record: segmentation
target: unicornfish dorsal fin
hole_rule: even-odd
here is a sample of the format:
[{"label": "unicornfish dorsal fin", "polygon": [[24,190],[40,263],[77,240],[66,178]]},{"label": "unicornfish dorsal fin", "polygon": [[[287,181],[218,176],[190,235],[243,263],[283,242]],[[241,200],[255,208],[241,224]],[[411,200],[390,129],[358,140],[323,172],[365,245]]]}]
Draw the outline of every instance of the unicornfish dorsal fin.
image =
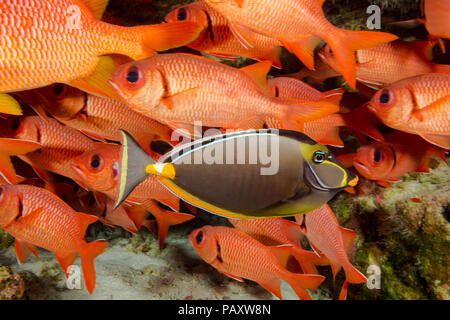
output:
[{"label": "unicornfish dorsal fin", "polygon": [[138,185],[148,177],[146,170],[147,165],[154,163],[153,159],[143,149],[130,134],[129,134],[121,129],[122,142],[120,154],[120,167],[119,186],[119,190],[114,208],[117,208],[128,196],[135,188]]}]

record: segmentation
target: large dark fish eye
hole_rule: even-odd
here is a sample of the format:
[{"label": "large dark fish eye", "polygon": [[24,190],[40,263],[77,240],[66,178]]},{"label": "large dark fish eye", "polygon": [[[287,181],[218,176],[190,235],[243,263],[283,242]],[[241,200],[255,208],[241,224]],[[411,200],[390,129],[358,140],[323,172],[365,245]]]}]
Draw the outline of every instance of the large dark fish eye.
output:
[{"label": "large dark fish eye", "polygon": [[381,154],[380,150],[376,149],[375,149],[373,157],[374,162],[378,163],[379,162],[381,161]]},{"label": "large dark fish eye", "polygon": [[139,79],[139,75],[138,68],[134,66],[133,66],[131,67],[130,67],[126,76],[126,78],[127,82],[131,84],[135,84]]},{"label": "large dark fish eye", "polygon": [[390,98],[389,90],[385,89],[381,92],[379,99],[379,102],[383,104],[385,104],[389,102]]},{"label": "large dark fish eye", "polygon": [[202,242],[203,238],[203,231],[202,231],[198,232],[198,233],[195,239],[196,239],[197,244],[200,244]]},{"label": "large dark fish eye", "polygon": [[100,161],[101,161],[99,156],[98,155],[94,155],[91,160],[91,164],[90,162],[91,167],[95,169],[99,168],[99,167],[101,163]]},{"label": "large dark fish eye", "polygon": [[9,121],[9,129],[15,132],[16,131],[18,130],[20,126],[20,122],[19,118],[14,118]]},{"label": "large dark fish eye", "polygon": [[61,97],[65,90],[65,85],[63,84],[54,84],[51,89],[53,93],[56,97]]},{"label": "large dark fish eye", "polygon": [[178,21],[185,21],[187,17],[187,13],[185,8],[180,8],[178,11],[177,17]]},{"label": "large dark fish eye", "polygon": [[325,153],[320,151],[316,151],[313,155],[313,162],[318,164],[323,162],[324,160],[325,162]]}]

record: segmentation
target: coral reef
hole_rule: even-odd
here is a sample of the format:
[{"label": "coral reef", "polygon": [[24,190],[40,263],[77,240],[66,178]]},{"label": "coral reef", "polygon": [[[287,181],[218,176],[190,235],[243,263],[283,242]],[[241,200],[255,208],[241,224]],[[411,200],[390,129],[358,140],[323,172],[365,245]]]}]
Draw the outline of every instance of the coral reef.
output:
[{"label": "coral reef", "polygon": [[25,282],[19,274],[14,274],[9,267],[4,266],[0,266],[0,300],[16,300],[20,299],[24,296],[25,288]]},{"label": "coral reef", "polygon": [[364,286],[350,286],[349,297],[357,299],[450,299],[448,284],[450,276],[450,225],[448,220],[449,210],[450,170],[444,163],[435,169],[431,169],[430,173],[414,173],[406,174],[401,182],[394,183],[390,188],[377,187],[373,182],[363,181],[360,188],[369,194],[356,197],[349,194],[340,194],[330,203],[341,225],[358,231],[354,254],[354,262],[359,270],[365,272],[370,265],[377,265],[381,270],[381,290],[370,290]]}]

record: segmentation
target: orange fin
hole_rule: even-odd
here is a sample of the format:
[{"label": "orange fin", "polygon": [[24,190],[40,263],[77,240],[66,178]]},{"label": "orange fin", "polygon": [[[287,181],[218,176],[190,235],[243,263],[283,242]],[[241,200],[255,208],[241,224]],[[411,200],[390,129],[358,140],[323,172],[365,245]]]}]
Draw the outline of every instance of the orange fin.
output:
[{"label": "orange fin", "polygon": [[267,76],[273,64],[269,61],[264,61],[262,62],[257,63],[241,68],[240,70],[244,72],[252,78],[259,86],[264,93],[268,94],[267,80]]},{"label": "orange fin", "polygon": [[446,149],[450,149],[450,135],[433,135],[429,134],[427,135],[421,134],[420,136],[427,141],[439,147]]},{"label": "orange fin", "polygon": [[13,165],[10,159],[10,156],[17,155],[22,155],[36,150],[42,147],[40,144],[36,142],[25,140],[14,139],[4,138],[0,138],[0,174],[8,183],[15,184],[19,182]]},{"label": "orange fin", "polygon": [[253,43],[255,43],[255,40],[252,31],[246,27],[236,23],[230,21],[229,24],[230,29],[234,35],[244,48],[249,49],[254,47]]},{"label": "orange fin", "polygon": [[354,89],[356,88],[356,64],[354,52],[360,49],[369,48],[384,43],[396,40],[398,37],[392,34],[380,32],[364,31],[355,31],[340,29],[341,35],[339,36],[333,35],[326,40],[333,52],[340,67],[341,72],[349,86]]},{"label": "orange fin", "polygon": [[19,103],[11,96],[7,94],[0,93],[0,113],[2,113],[14,115],[23,115],[23,113]]},{"label": "orange fin", "polygon": [[289,283],[296,293],[300,299],[305,300],[310,300],[309,293],[308,295],[304,294],[307,293],[306,289],[316,290],[320,284],[324,281],[325,277],[320,275],[298,274],[287,272],[283,279]]},{"label": "orange fin", "polygon": [[321,41],[321,39],[311,35],[307,35],[302,38],[293,40],[295,41],[282,38],[278,40],[280,40],[287,50],[295,54],[303,63],[309,70],[314,70],[314,50]]},{"label": "orange fin", "polygon": [[[283,125],[283,129],[297,130],[298,122],[306,122],[316,120],[334,113],[339,111],[339,107],[335,104],[327,101],[324,99],[319,101],[297,102],[299,103],[292,102],[286,106],[286,113],[284,119],[280,119]],[[283,99],[279,98],[272,98],[276,100],[283,101]],[[332,100],[333,96],[328,99]],[[303,128],[303,124],[301,127]]]},{"label": "orange fin", "polygon": [[391,187],[390,186],[389,182],[385,181],[376,181],[377,184],[383,187],[387,188]]},{"label": "orange fin", "polygon": [[341,164],[345,166],[347,168],[349,168],[353,166],[353,162],[356,155],[356,153],[349,153],[347,154],[337,155],[337,158]]},{"label": "orange fin", "polygon": [[271,281],[266,283],[263,283],[259,282],[257,283],[273,294],[279,299],[281,300],[282,298],[281,291],[280,286],[281,288],[281,283],[280,279],[276,278]]},{"label": "orange fin", "polygon": [[353,242],[354,242],[356,236],[356,232],[349,229],[343,228],[344,227],[339,227],[339,228],[341,232],[344,245],[345,249],[345,250],[349,255],[353,246]]},{"label": "orange fin", "polygon": [[280,58],[282,52],[282,48],[280,47],[275,47],[275,48],[266,54],[262,57],[258,58],[256,58],[256,60],[263,61],[265,60],[270,61],[272,62],[272,66],[278,69],[282,69],[282,64]]},{"label": "orange fin", "polygon": [[208,53],[211,55],[218,58],[227,60],[236,61],[237,59],[237,57],[233,55],[229,55],[220,53]]},{"label": "orange fin", "polygon": [[384,137],[376,127],[381,124],[378,119],[373,113],[369,111],[367,105],[363,105],[354,109],[348,113],[342,114],[342,118],[343,117],[347,126],[364,134],[368,136],[377,141],[385,141]]},{"label": "orange fin", "polygon": [[348,282],[346,279],[343,284],[339,295],[338,300],[347,300],[348,286]]},{"label": "orange fin", "polygon": [[225,275],[235,280],[240,282],[244,282],[244,281],[241,277],[235,276],[225,272],[221,272]]},{"label": "orange fin", "polygon": [[22,240],[20,240],[16,238],[15,241],[15,251],[18,262],[21,264],[26,261],[29,256],[31,253],[37,258],[39,258],[37,250],[33,245],[26,242]]},{"label": "orange fin", "polygon": [[102,17],[105,11],[108,4],[109,0],[82,0],[82,1],[91,12],[96,19],[100,20]]},{"label": "orange fin", "polygon": [[66,277],[68,277],[68,275],[69,267],[74,264],[75,261],[77,257],[77,253],[72,253],[65,256],[59,256],[55,254],[55,256],[65,273]]},{"label": "orange fin", "polygon": [[112,57],[107,56],[103,56],[98,58],[98,63],[93,73],[89,76],[83,79],[79,79],[73,80],[66,84],[70,85],[97,96],[105,97],[113,99],[117,101],[123,101],[120,97],[109,83],[108,81],[112,73],[116,69],[116,65]]},{"label": "orange fin", "polygon": [[158,229],[158,235],[160,248],[162,249],[170,226],[181,224],[194,218],[195,216],[188,214],[161,209],[156,202],[152,200],[148,200],[143,203],[143,207],[151,213],[155,218],[157,223]]},{"label": "orange fin", "polygon": [[280,245],[278,246],[269,246],[268,248],[270,249],[277,259],[282,266],[286,266],[288,258],[291,255],[293,246],[291,245]]},{"label": "orange fin", "polygon": [[204,27],[194,22],[186,21],[179,21],[171,23],[167,23],[144,26],[133,27],[133,30],[142,33],[142,51],[129,56],[135,60],[141,60],[147,58],[156,54],[156,51],[165,51],[174,48],[186,45],[195,41],[204,29]]},{"label": "orange fin", "polygon": [[98,240],[93,242],[89,243],[84,242],[79,251],[81,258],[81,263],[85,285],[88,292],[89,292],[91,295],[95,287],[96,278],[95,271],[94,263],[94,259],[104,251],[108,243],[104,240]]}]

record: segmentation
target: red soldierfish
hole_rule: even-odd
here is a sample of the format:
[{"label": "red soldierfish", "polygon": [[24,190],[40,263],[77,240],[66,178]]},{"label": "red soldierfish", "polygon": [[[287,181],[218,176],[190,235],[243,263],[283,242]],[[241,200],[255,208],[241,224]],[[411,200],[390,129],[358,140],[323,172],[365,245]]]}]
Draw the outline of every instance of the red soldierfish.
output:
[{"label": "red soldierfish", "polygon": [[291,252],[289,246],[269,247],[265,246],[253,238],[243,232],[233,228],[206,226],[202,228],[194,230],[189,236],[190,241],[195,250],[202,259],[222,273],[236,280],[241,281],[245,278],[256,282],[272,293],[280,299],[282,298],[280,289],[281,279],[289,283],[300,298],[302,298],[306,289],[310,289],[315,290],[325,278],[319,275],[311,275],[291,273],[283,267],[284,263],[279,261],[285,261]]},{"label": "red soldierfish", "polygon": [[233,129],[255,129],[262,128],[266,118],[272,117],[282,122],[285,127],[295,129],[297,121],[304,121],[313,120],[327,115],[336,112],[338,108],[335,104],[323,102],[302,102],[269,97],[266,93],[266,76],[272,64],[262,62],[240,69],[236,69],[202,57],[184,54],[166,54],[152,57],[148,59],[124,65],[118,68],[113,74],[110,82],[124,100],[134,109],[152,118],[157,119],[173,127],[182,128],[191,133],[189,129],[195,121],[201,121],[203,126]]},{"label": "red soldierfish", "polygon": [[75,211],[64,202],[46,190],[35,187],[23,185],[0,185],[0,226],[6,231],[16,238],[15,247],[17,258],[20,263],[24,262],[31,252],[37,257],[37,251],[35,245],[53,252],[67,276],[68,269],[74,262],[79,253],[81,257],[81,263],[86,289],[91,294],[95,287],[95,272],[93,260],[104,251],[107,245],[106,240],[99,240],[89,243],[85,242],[84,235],[88,226],[99,219],[96,217]]},{"label": "red soldierfish", "polygon": [[281,0],[277,1],[269,0],[206,0],[204,1],[227,18],[234,33],[246,47],[252,47],[254,33],[259,33],[277,39],[290,51],[297,55],[304,64],[310,69],[314,69],[314,58],[313,53],[315,48],[322,39],[330,45],[336,55],[345,79],[350,86],[354,89],[356,76],[354,52],[359,49],[370,47],[397,39],[395,35],[379,32],[345,30],[336,27],[327,20],[322,10],[323,0]]},{"label": "red soldierfish", "polygon": [[327,204],[304,215],[295,216],[297,222],[301,227],[309,240],[311,245],[317,252],[326,256],[330,262],[334,277],[340,270],[342,266],[346,276],[346,280],[350,283],[362,283],[367,281],[366,277],[353,266],[350,262],[347,255],[353,243],[355,236],[355,232],[344,228],[340,227],[333,213]]}]

